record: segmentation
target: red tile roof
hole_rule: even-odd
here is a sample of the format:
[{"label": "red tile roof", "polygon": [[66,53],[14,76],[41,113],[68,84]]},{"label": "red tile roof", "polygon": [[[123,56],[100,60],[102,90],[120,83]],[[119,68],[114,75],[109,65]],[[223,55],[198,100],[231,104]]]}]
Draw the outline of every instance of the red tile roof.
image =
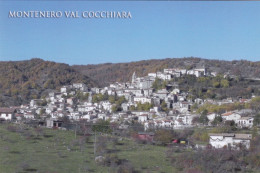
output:
[{"label": "red tile roof", "polygon": [[15,108],[1,107],[0,108],[0,113],[14,113],[15,109]]},{"label": "red tile roof", "polygon": [[226,112],[228,113],[223,113],[222,116],[228,116],[233,114],[233,112]]}]

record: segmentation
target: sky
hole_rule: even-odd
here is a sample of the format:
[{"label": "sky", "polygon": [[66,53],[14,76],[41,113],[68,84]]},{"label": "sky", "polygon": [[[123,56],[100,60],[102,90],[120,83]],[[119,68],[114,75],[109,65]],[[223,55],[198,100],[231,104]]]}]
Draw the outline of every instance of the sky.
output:
[{"label": "sky", "polygon": [[[77,64],[95,64],[111,62],[111,63],[126,62],[153,59],[192,57],[199,57],[208,59],[231,60],[238,60],[243,59],[253,61],[260,61],[260,1],[238,1],[226,2],[220,1],[216,2],[188,1],[165,1],[161,2],[155,1],[133,1],[116,1],[100,2],[78,1],[74,2],[68,1],[0,1],[0,61],[8,61],[25,60],[37,57],[46,60],[65,63],[72,65]],[[79,11],[80,15],[82,11],[131,11],[132,19],[104,19],[68,18],[62,17],[57,19],[51,18],[8,18],[9,11]]]}]

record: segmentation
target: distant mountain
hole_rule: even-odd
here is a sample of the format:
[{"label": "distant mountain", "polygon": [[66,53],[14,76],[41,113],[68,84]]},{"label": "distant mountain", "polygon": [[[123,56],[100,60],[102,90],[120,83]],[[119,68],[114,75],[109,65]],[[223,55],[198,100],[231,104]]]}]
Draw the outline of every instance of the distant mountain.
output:
[{"label": "distant mountain", "polygon": [[63,85],[71,84],[75,82],[82,82],[90,86],[94,86],[95,82],[88,77],[76,71],[67,64],[58,63],[46,61],[39,59],[32,59],[25,61],[16,61],[0,62],[0,106],[21,105],[19,104],[28,103],[30,99],[42,97],[50,92],[50,91],[58,89]]},{"label": "distant mountain", "polygon": [[214,71],[220,73],[228,73],[231,75],[253,78],[260,78],[260,62],[253,62],[244,60],[228,61],[216,60],[212,60],[190,57],[192,58],[171,58],[156,60],[147,60],[135,62],[123,63],[118,63],[114,64],[110,63],[94,65],[75,65],[71,67],[82,74],[89,76],[94,80],[101,86],[105,86],[113,82],[124,82],[129,81],[133,72],[136,72],[137,76],[142,76],[146,75],[151,72],[155,72],[161,70],[165,68],[182,68],[191,69],[197,67],[207,67],[210,71]]}]

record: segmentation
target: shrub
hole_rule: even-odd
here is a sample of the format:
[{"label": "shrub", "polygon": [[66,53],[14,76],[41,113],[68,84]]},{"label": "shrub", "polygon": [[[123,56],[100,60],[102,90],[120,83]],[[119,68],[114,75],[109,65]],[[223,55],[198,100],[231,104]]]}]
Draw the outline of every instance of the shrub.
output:
[{"label": "shrub", "polygon": [[17,127],[10,125],[8,127],[7,125],[7,130],[11,132],[16,132],[17,131]]}]

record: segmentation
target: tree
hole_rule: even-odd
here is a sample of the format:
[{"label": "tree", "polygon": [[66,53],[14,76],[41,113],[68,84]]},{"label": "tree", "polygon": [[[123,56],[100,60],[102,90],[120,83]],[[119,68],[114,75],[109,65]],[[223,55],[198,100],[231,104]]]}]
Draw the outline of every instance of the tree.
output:
[{"label": "tree", "polygon": [[43,115],[45,113],[45,109],[41,109],[40,111],[40,115]]},{"label": "tree", "polygon": [[109,101],[110,103],[114,103],[114,105],[112,107],[112,112],[115,112],[122,111],[122,109],[121,104],[125,102],[126,102],[126,100],[124,96],[120,97],[117,97],[116,95],[114,96],[109,96]]},{"label": "tree", "polygon": [[213,125],[217,125],[222,123],[223,119],[222,116],[216,116],[212,122]]},{"label": "tree", "polygon": [[[39,102],[39,106],[46,106],[47,104],[47,100],[45,98],[43,101]],[[37,104],[38,104],[38,103],[37,102]]]},{"label": "tree", "polygon": [[84,93],[80,91],[77,91],[76,96],[77,99],[81,101],[85,101],[88,100],[89,94],[88,93]]},{"label": "tree", "polygon": [[209,120],[208,120],[207,115],[208,111],[206,110],[205,110],[201,113],[201,116],[199,118],[199,122],[203,124],[207,124]]},{"label": "tree", "polygon": [[260,125],[260,113],[258,113],[254,118],[253,125],[256,126]]},{"label": "tree", "polygon": [[250,104],[250,108],[256,111],[256,112],[260,112],[260,97],[256,97],[254,98],[253,98],[249,104]]},{"label": "tree", "polygon": [[140,101],[139,103],[138,101],[137,106],[136,108],[132,107],[130,107],[130,110],[147,111],[149,111],[153,106],[153,105],[149,103],[144,103],[143,105]]},{"label": "tree", "polygon": [[222,79],[220,83],[221,87],[228,88],[229,86],[229,81],[225,79]]},{"label": "tree", "polygon": [[218,81],[214,81],[213,84],[213,85],[215,88],[219,88],[220,87],[220,83]]},{"label": "tree", "polygon": [[109,96],[109,102],[112,104],[114,104],[116,100],[116,96]]},{"label": "tree", "polygon": [[92,130],[92,131],[97,132],[107,133],[111,133],[112,131],[110,127],[110,122],[107,120],[100,120],[102,119],[98,120],[94,125],[93,123]]},{"label": "tree", "polygon": [[199,107],[197,103],[196,103],[192,105],[191,108],[192,111],[196,111],[198,108]]},{"label": "tree", "polygon": [[154,140],[160,144],[165,145],[168,143],[170,143],[173,137],[173,135],[171,131],[169,130],[164,129],[160,129],[156,131],[154,136]]},{"label": "tree", "polygon": [[165,88],[167,84],[167,81],[163,81],[162,79],[156,78],[153,84],[152,83],[152,88],[156,90],[155,91]]},{"label": "tree", "polygon": [[164,112],[168,112],[169,110],[167,107],[167,105],[165,101],[164,100],[161,104],[161,108]]},{"label": "tree", "polygon": [[105,94],[101,94],[101,93],[93,95],[92,101],[93,103],[97,103],[101,101],[105,101],[109,99],[107,92]]},{"label": "tree", "polygon": [[120,105],[115,104],[115,105],[112,106],[112,112],[115,112],[122,111],[122,109]]}]

